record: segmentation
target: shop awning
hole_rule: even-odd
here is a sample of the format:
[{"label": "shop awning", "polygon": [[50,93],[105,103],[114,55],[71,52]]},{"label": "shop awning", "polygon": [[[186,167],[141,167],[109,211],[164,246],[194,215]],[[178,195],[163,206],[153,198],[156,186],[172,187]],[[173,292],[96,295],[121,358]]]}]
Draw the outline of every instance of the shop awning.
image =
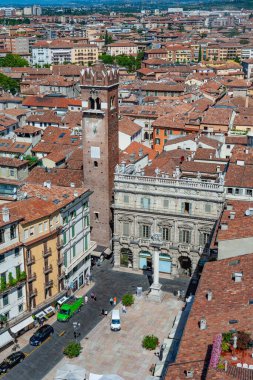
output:
[{"label": "shop awning", "polygon": [[10,329],[12,333],[16,333],[20,331],[34,322],[34,320],[32,316],[31,316],[27,318],[16,325],[12,327],[10,328],[12,329]]},{"label": "shop awning", "polygon": [[47,314],[43,311],[40,312],[35,315],[35,318],[40,319],[44,318],[46,315]]},{"label": "shop awning", "polygon": [[5,332],[0,335],[0,348],[4,347],[4,346],[13,341],[15,340],[13,338],[8,331]]},{"label": "shop awning", "polygon": [[58,300],[57,303],[61,306],[64,302],[68,300],[68,297],[64,296]]}]

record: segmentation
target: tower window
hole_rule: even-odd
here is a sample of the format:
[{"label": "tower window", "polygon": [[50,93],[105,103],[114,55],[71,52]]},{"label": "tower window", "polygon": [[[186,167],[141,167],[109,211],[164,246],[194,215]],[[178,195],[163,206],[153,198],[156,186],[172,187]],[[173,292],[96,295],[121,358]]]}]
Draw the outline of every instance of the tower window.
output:
[{"label": "tower window", "polygon": [[98,220],[99,218],[99,212],[94,212],[95,216],[95,220]]},{"label": "tower window", "polygon": [[98,162],[96,161],[94,161],[94,167],[98,167]]},{"label": "tower window", "polygon": [[89,99],[89,108],[91,109],[95,109],[95,101],[91,96]]},{"label": "tower window", "polygon": [[101,102],[99,98],[96,98],[96,109],[99,110],[101,109]]}]

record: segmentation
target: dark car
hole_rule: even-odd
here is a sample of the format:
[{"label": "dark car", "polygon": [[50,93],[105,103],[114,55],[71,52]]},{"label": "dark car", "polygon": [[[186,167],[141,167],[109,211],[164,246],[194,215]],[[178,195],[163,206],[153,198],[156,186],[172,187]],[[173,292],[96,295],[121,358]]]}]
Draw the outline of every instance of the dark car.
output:
[{"label": "dark car", "polygon": [[19,351],[8,356],[0,365],[0,374],[2,374],[8,372],[8,370],[15,366],[19,363],[23,361],[25,357],[25,355],[23,352]]},{"label": "dark car", "polygon": [[30,344],[34,346],[38,346],[50,336],[53,335],[54,331],[53,327],[49,325],[44,325],[38,329],[33,335],[30,339]]}]

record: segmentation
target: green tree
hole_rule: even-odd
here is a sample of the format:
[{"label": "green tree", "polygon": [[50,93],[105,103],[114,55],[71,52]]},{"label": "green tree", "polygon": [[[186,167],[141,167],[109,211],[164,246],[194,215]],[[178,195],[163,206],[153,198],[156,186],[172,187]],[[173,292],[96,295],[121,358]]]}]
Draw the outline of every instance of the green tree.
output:
[{"label": "green tree", "polygon": [[6,54],[6,56],[5,57],[0,59],[0,66],[5,67],[28,67],[29,65],[28,61],[18,55],[14,54]]},{"label": "green tree", "polygon": [[19,90],[19,85],[18,81],[15,80],[1,73],[0,74],[0,88],[1,86],[4,90],[5,91],[9,91],[13,94],[17,93]]},{"label": "green tree", "polygon": [[6,280],[5,276],[1,276],[1,282],[0,287],[1,291],[5,290],[7,287]]},{"label": "green tree", "polygon": [[114,57],[110,56],[112,55],[105,54],[103,54],[99,56],[99,59],[103,61],[104,64],[113,64],[114,62]]},{"label": "green tree", "polygon": [[239,42],[240,44],[245,45],[249,44],[249,40],[247,39],[240,39]]},{"label": "green tree", "polygon": [[82,348],[81,347],[80,343],[74,342],[70,342],[65,348],[63,352],[68,358],[71,358],[79,356]]},{"label": "green tree", "polygon": [[240,63],[241,62],[239,57],[237,55],[234,59],[234,60],[236,63]]}]

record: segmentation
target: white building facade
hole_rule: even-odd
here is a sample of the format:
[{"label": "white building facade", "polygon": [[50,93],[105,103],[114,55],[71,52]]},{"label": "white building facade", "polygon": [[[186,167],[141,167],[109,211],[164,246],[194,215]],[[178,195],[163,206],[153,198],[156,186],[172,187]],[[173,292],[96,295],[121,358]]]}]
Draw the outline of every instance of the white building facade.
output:
[{"label": "white building facade", "polygon": [[91,192],[88,191],[77,197],[75,201],[68,204],[65,208],[61,210],[62,221],[63,225],[61,237],[61,255],[63,258],[63,270],[65,274],[65,286],[74,291],[81,287],[85,282],[86,276],[90,274],[91,258],[91,253],[96,247],[96,243],[90,240],[90,221],[89,198]]},{"label": "white building facade", "polygon": [[208,182],[203,182],[199,179],[181,179],[161,177],[146,177],[139,174],[131,175],[117,173],[115,177],[114,198],[114,253],[115,267],[127,267],[137,271],[152,268],[153,247],[150,241],[152,234],[158,232],[162,234],[163,245],[161,249],[159,261],[159,271],[165,273],[173,275],[185,274],[189,275],[193,273],[202,254],[209,252],[209,245],[212,233],[223,206],[224,200],[224,189],[222,180],[216,183]]},{"label": "white building facade", "polygon": [[0,288],[0,315],[8,320],[10,320],[20,316],[26,309],[26,292],[25,287],[26,281],[26,277],[24,273],[24,266],[23,247],[19,241],[18,226],[18,220],[10,222],[8,209],[3,209],[2,213],[2,217],[5,218],[4,225],[1,222],[0,233],[0,281],[1,279]]}]

